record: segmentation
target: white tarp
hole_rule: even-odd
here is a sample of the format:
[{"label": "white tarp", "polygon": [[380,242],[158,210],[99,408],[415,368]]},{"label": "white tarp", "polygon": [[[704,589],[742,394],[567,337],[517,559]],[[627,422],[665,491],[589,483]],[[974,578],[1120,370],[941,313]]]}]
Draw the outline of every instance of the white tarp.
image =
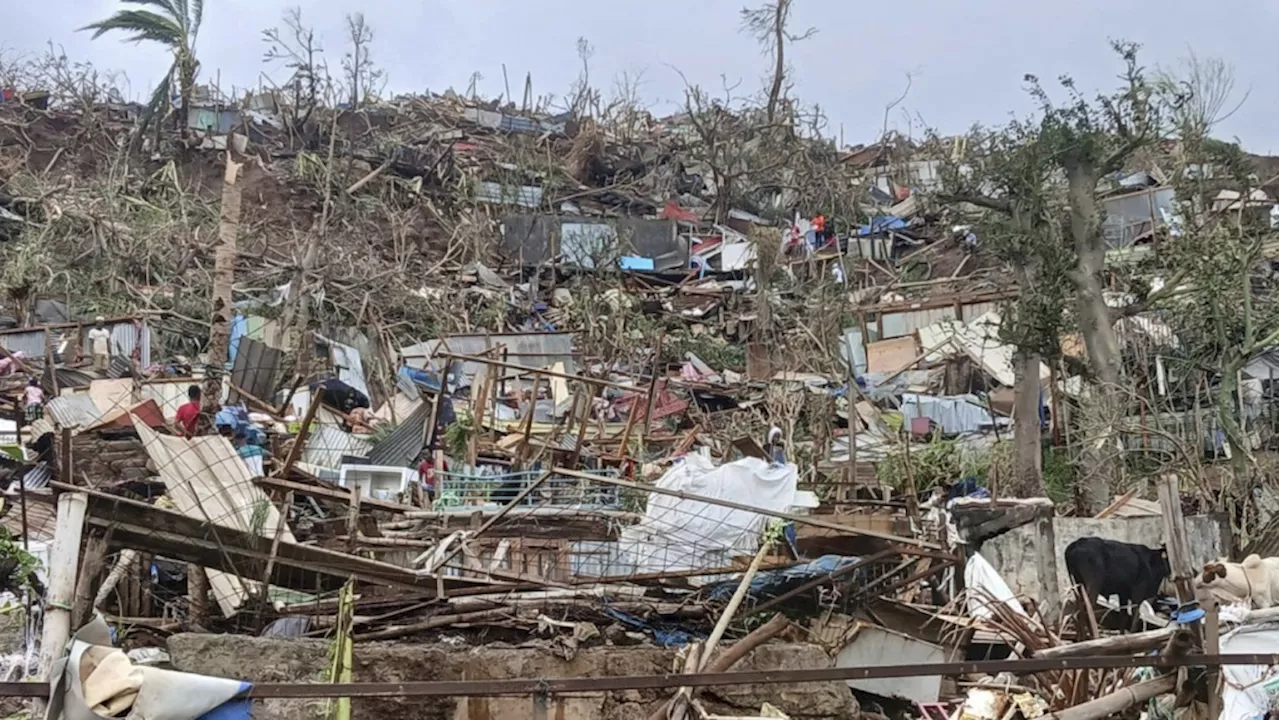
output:
[{"label": "white tarp", "polygon": [[[167,495],[177,511],[188,517],[273,539],[281,522],[280,514],[265,493],[254,483],[252,474],[229,441],[220,435],[202,436],[190,439],[159,434],[140,421],[135,421],[134,426],[166,487]],[[250,583],[228,573],[210,570],[207,574],[211,589],[225,615],[231,618],[248,595]],[[280,541],[294,543],[295,538],[286,524],[280,531]]]},{"label": "white tarp", "polygon": [[76,632],[67,647],[67,654],[54,661],[49,675],[53,684],[45,717],[66,720],[94,720],[121,715],[127,710],[130,720],[196,720],[251,688],[250,684],[237,680],[206,676],[133,664],[122,650],[112,647],[109,627],[99,614],[94,619]]},{"label": "white tarp", "polygon": [[[635,562],[635,571],[641,573],[725,568],[731,566],[733,556],[752,556],[758,550],[758,539],[769,517],[762,514],[651,492],[644,519],[637,525],[624,529],[619,543]],[[757,458],[746,458],[717,466],[701,455],[689,455],[654,483],[657,487],[709,498],[721,499],[773,512],[786,512],[795,502],[798,468],[792,463],[775,466]]]},{"label": "white tarp", "polygon": [[[1223,667],[1222,710],[1218,720],[1252,720],[1266,715],[1269,709],[1277,706],[1277,667],[1260,665],[1246,666],[1232,665]],[[1219,651],[1223,654],[1274,654],[1280,643],[1280,626],[1276,622],[1261,625],[1245,626],[1232,631],[1221,638]]]},{"label": "white tarp", "polygon": [[976,619],[989,620],[995,616],[989,605],[993,602],[1003,603],[1015,612],[1023,616],[1029,616],[1009,586],[1000,575],[980,553],[973,553],[966,563],[964,579],[967,591],[967,606],[969,616]]}]

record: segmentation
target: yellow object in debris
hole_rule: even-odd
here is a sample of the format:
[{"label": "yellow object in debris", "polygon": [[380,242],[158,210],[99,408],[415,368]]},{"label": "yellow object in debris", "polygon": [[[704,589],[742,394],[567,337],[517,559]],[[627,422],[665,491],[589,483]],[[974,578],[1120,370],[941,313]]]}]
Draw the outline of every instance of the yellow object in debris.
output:
[{"label": "yellow object in debris", "polygon": [[1048,708],[1047,704],[1040,698],[1028,692],[1013,695],[1013,701],[1025,719],[1030,720],[1043,716],[1047,712]]}]

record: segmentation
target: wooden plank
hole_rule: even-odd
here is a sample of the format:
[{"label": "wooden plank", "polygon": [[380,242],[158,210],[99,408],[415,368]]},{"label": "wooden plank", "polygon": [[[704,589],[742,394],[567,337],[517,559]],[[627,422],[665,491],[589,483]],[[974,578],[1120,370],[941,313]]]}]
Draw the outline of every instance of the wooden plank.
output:
[{"label": "wooden plank", "polygon": [[[254,479],[255,484],[266,490],[292,491],[303,494],[347,504],[350,502],[350,492],[342,488],[337,488],[321,485],[312,485],[280,478],[268,477]],[[362,497],[360,503],[365,507],[401,514],[421,510],[417,507],[369,497]]]},{"label": "wooden plank", "polygon": [[[55,482],[50,484],[55,490],[84,492],[89,495],[88,524],[110,531],[109,542],[112,547],[129,547],[210,568],[245,576],[243,570],[265,566],[271,560],[273,539],[209,523],[133,500]],[[362,582],[432,591],[436,588],[436,577],[425,574],[420,575],[398,566],[303,544],[281,542],[278,547],[271,579],[271,584],[306,591],[315,591],[317,587],[337,589],[351,576]],[[480,583],[451,577],[441,579],[446,587],[470,587]]]},{"label": "wooden plank", "polygon": [[906,336],[873,342],[866,344],[867,364],[868,372],[893,372],[913,364],[919,353],[917,342],[913,335]]}]

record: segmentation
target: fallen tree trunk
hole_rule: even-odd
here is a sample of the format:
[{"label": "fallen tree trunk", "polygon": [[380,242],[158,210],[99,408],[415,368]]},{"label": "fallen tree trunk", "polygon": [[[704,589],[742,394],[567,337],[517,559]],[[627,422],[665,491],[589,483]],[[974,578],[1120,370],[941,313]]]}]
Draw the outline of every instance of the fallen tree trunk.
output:
[{"label": "fallen tree trunk", "polygon": [[[1088,656],[1095,655],[1116,655],[1143,652],[1159,648],[1177,631],[1178,626],[1171,626],[1162,629],[1083,641],[1039,650],[1030,656],[1044,659]],[[1250,611],[1245,617],[1244,622],[1249,623],[1280,619],[1280,608],[1266,608]]]},{"label": "fallen tree trunk", "polygon": [[397,638],[423,631],[462,623],[466,623],[503,617],[513,617],[512,609],[507,608],[498,608],[494,609],[436,616],[422,622],[408,625],[394,626],[385,629],[357,635],[353,639],[357,641],[384,640]]},{"label": "fallen tree trunk", "polygon": [[1051,714],[1046,716],[1058,720],[1099,720],[1149,700],[1159,695],[1172,692],[1176,684],[1176,675],[1171,674],[1132,685],[1096,699]]},{"label": "fallen tree trunk", "polygon": [[1151,631],[1121,635],[1090,640],[1042,649],[1033,653],[1030,657],[1048,659],[1097,655],[1128,654],[1143,652],[1159,648],[1175,633],[1177,627],[1172,626]]},{"label": "fallen tree trunk", "polygon": [[[734,664],[755,649],[779,634],[789,626],[789,620],[779,612],[767,623],[757,628],[720,653],[703,671],[713,673],[727,672]],[[668,700],[651,714],[649,720],[665,720],[672,701]],[[694,688],[691,694],[691,699],[696,696],[700,688]]]}]

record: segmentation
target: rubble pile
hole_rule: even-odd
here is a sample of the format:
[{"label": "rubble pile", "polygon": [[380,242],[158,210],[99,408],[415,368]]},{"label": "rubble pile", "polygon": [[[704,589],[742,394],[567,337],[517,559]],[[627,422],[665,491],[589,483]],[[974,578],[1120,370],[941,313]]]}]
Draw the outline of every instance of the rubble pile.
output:
[{"label": "rubble pile", "polygon": [[[16,303],[0,336],[0,403],[11,411],[1,463],[10,556],[41,558],[41,569],[14,561],[5,589],[19,597],[40,586],[48,627],[80,628],[67,658],[99,651],[121,667],[144,662],[110,649],[158,648],[178,630],[328,640],[337,649],[329,683],[351,681],[351,658],[376,641],[516,646],[570,662],[612,648],[679,649],[664,691],[627,702],[656,717],[742,711],[695,679],[752,667],[781,641],[819,646],[828,668],[846,669],[845,716],[1087,720],[1141,705],[1163,716],[1208,699],[1263,715],[1267,699],[1220,686],[1214,655],[1251,652],[1242,638],[1276,635],[1274,602],[1222,606],[1182,587],[1137,610],[1079,601],[1057,563],[1068,540],[1091,533],[1169,549],[1179,580],[1229,554],[1218,519],[1183,512],[1177,492],[1127,492],[1097,518],[1054,518],[1055,498],[1028,498],[1011,465],[1016,353],[999,332],[1015,287],[962,213],[932,203],[938,167],[901,137],[851,149],[764,128],[755,115],[711,106],[660,119],[638,111],[602,118],[540,113],[445,93],[306,115],[265,94],[234,102],[205,98],[189,129],[146,139],[146,163],[109,182],[96,173],[127,133],[135,107],[79,108],[0,104],[0,159],[12,165],[0,203],[0,233],[40,223],[48,233],[24,272],[58,268],[69,290],[60,296],[10,273],[0,280]],[[1059,448],[1085,385],[1077,365],[1039,367],[1041,441]],[[242,199],[231,308],[213,306],[223,160],[249,168],[226,185]],[[1275,392],[1274,353],[1251,367],[1258,421]],[[82,179],[39,149],[55,138],[86,158]],[[1158,316],[1129,318],[1144,347],[1171,341]],[[1166,229],[1125,227],[1121,251],[1147,246]],[[1221,672],[1274,681],[1275,657]],[[1154,443],[1145,415],[1122,442],[1144,452]],[[224,324],[228,355],[213,358],[203,338]],[[761,716],[816,717],[800,707],[771,708]],[[105,622],[133,630],[123,638],[104,635]],[[908,679],[909,665],[947,668]],[[1119,632],[1132,613],[1143,632]]]}]

